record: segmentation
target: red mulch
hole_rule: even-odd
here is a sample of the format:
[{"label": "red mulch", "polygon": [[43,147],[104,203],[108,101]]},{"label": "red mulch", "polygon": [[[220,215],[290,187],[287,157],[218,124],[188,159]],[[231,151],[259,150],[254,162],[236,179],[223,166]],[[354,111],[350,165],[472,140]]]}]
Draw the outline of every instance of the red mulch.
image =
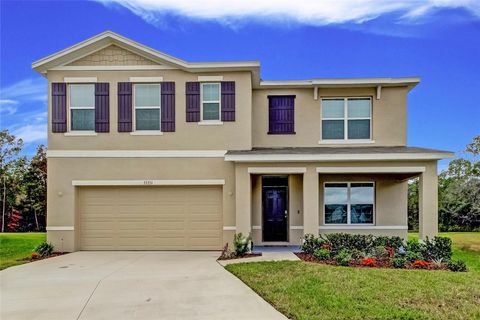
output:
[{"label": "red mulch", "polygon": [[[366,266],[362,265],[362,260],[352,260],[349,264],[350,267],[369,268],[388,268],[393,269],[394,267],[390,259],[376,259],[374,266]],[[302,252],[296,252],[297,257],[303,261],[323,264],[330,265],[338,265],[334,259],[324,260],[319,260],[312,255]],[[406,263],[404,269],[414,269],[419,270],[417,269],[432,270],[448,270],[446,266],[438,267],[431,263],[424,267],[423,268],[417,267],[412,263]]]},{"label": "red mulch", "polygon": [[221,257],[220,257],[216,260],[229,260],[245,258],[249,258],[253,257],[262,256],[262,253],[249,253],[242,256],[233,256],[229,258]]}]

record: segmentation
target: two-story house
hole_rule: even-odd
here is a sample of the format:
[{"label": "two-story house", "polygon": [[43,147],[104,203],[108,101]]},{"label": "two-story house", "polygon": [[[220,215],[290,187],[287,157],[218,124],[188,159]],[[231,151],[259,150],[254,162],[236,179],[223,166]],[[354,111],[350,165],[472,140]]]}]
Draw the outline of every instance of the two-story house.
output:
[{"label": "two-story house", "polygon": [[305,233],[347,232],[407,236],[407,180],[419,176],[421,238],[437,234],[437,160],[452,156],[449,152],[407,146],[407,95],[420,81],[418,77],[396,78],[318,79],[295,81],[264,81],[260,79],[260,63],[255,61],[213,62],[187,62],[147,47],[112,32],[106,32],[33,63],[33,69],[48,78],[48,203],[47,236],[58,250],[217,250],[232,239],[235,232],[251,233],[255,244],[299,244]]}]

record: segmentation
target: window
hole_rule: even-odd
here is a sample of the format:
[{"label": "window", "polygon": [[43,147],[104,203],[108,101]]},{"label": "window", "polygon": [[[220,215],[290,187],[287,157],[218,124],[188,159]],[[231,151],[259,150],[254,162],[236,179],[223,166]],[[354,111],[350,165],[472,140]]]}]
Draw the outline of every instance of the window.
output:
[{"label": "window", "polygon": [[369,182],[363,183],[357,182],[353,183],[324,183],[324,217],[325,224],[374,224],[374,182]]},{"label": "window", "polygon": [[160,113],[161,104],[160,93],[161,95],[160,84],[134,84],[134,99],[135,121],[135,131],[160,131],[161,125],[161,111]]},{"label": "window", "polygon": [[220,121],[220,83],[201,83],[201,106],[202,110],[201,111],[202,121]]},{"label": "window", "polygon": [[322,123],[322,140],[371,140],[371,98],[336,98],[332,99],[328,99],[322,99],[321,107]]},{"label": "window", "polygon": [[95,88],[94,84],[69,84],[70,94],[70,131],[95,131]]}]

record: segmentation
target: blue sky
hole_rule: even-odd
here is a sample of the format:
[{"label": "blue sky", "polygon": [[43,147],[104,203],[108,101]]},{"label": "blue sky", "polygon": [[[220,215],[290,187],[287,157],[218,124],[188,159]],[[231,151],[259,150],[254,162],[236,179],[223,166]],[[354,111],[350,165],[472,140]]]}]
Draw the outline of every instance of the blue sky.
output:
[{"label": "blue sky", "polygon": [[224,1],[208,0],[200,3],[184,0],[108,0],[84,2],[78,1],[2,1],[1,5],[0,90],[0,125],[26,140],[25,154],[32,154],[39,143],[46,143],[46,80],[31,69],[32,62],[106,30],[111,30],[153,48],[189,61],[246,60],[260,60],[262,79],[305,79],[323,77],[368,77],[421,76],[422,82],[409,94],[408,125],[408,144],[460,152],[473,136],[480,134],[480,0],[437,0],[385,1],[381,0],[305,1],[299,0],[231,1],[227,7]]}]

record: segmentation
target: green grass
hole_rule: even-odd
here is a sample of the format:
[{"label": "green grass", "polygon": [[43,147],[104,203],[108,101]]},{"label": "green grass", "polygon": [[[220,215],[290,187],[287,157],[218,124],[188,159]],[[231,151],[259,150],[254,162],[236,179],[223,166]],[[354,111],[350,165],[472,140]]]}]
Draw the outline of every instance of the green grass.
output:
[{"label": "green grass", "polygon": [[448,271],[407,270],[395,269],[356,268],[331,266],[313,263],[285,261],[281,262],[266,262],[233,264],[225,267],[243,281],[286,316],[293,319],[445,319],[480,319],[480,233],[449,233],[440,235],[452,237],[454,245],[454,259],[464,259],[471,272],[455,273]]},{"label": "green grass", "polygon": [[0,270],[13,266],[25,263],[27,261],[22,261],[22,259],[29,257],[37,245],[45,241],[46,241],[46,233],[0,233]]}]

